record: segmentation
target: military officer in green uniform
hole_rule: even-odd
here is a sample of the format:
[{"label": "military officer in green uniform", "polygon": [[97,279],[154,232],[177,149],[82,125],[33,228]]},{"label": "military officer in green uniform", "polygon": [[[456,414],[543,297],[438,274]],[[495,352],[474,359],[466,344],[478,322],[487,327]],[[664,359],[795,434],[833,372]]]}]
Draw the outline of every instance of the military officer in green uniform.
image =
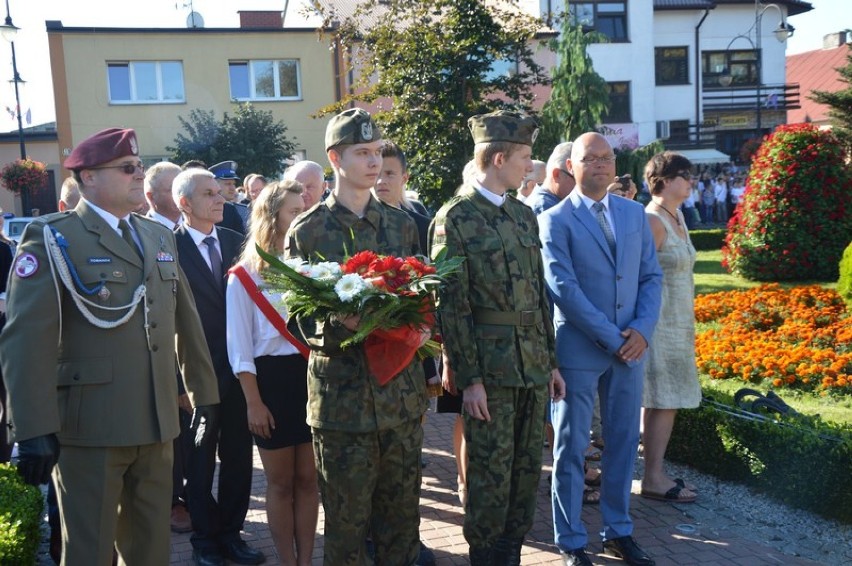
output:
[{"label": "military officer in green uniform", "polygon": [[465,436],[468,444],[468,496],[463,533],[469,545],[472,566],[519,565],[523,539],[532,525],[542,457],[544,412],[548,395],[559,401],[564,395],[564,383],[556,367],[554,336],[545,289],[536,218],[533,211],[506,192],[519,187],[525,175],[532,171],[531,148],[538,130],[534,119],[504,110],[471,117],[468,122],[475,143],[474,158],[477,173],[438,213],[431,227],[431,256],[446,251],[449,257],[464,256],[463,268],[439,292],[438,311],[445,352],[457,389],[462,392]]},{"label": "military officer in green uniform", "polygon": [[144,201],[144,174],[134,130],[111,128],[97,133],[78,144],[64,162],[80,184],[81,200],[76,209],[38,218],[27,227],[15,259],[8,292],[9,320],[0,339],[0,357],[9,391],[12,430],[19,444],[18,470],[28,483],[46,483],[52,470],[57,487],[63,534],[63,566],[106,566],[112,563],[114,544],[121,564],[161,566],[169,563],[172,443],[179,431],[175,373],[176,354],[188,394],[196,410],[194,420],[203,436],[203,422],[215,417],[218,400],[217,384],[192,294],[177,262],[174,234],[156,222],[130,212]]},{"label": "military officer in green uniform", "polygon": [[[312,428],[316,464],[325,516],[324,564],[331,566],[360,566],[370,564],[364,544],[368,534],[373,536],[376,565],[415,565],[419,551],[419,501],[421,476],[422,416],[428,406],[422,367],[416,360],[383,387],[367,368],[363,346],[355,345],[342,350],[340,344],[357,328],[359,317],[322,319],[297,318],[298,331],[311,348],[308,375],[308,423]],[[380,131],[367,111],[355,108],[344,111],[329,122],[325,137],[328,158],[336,174],[336,185],[330,196],[294,221],[288,234],[287,255],[311,261],[342,261],[348,256],[367,249],[384,255],[409,256],[420,252],[417,227],[405,212],[382,203],[370,194],[382,168],[382,143]]]}]

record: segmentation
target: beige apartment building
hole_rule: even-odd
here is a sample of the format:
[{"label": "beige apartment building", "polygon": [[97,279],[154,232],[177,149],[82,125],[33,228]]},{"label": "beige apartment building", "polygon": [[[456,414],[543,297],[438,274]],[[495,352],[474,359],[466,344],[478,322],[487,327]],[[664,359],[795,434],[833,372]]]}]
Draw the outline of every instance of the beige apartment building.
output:
[{"label": "beige apartment building", "polygon": [[177,133],[183,131],[178,117],[186,118],[193,109],[212,111],[219,120],[225,112],[232,112],[237,102],[247,101],[285,123],[288,137],[295,140],[298,158],[324,161],[324,120],[311,117],[319,108],[336,101],[340,87],[336,81],[336,52],[330,48],[328,36],[321,38],[315,29],[282,27],[280,12],[242,12],[240,28],[135,29],[125,28],[70,28],[57,21],[47,21],[47,27],[56,107],[58,146],[61,160],[67,156],[76,143],[95,132],[108,127],[131,127],[137,131],[141,155],[146,165],[166,158]]}]

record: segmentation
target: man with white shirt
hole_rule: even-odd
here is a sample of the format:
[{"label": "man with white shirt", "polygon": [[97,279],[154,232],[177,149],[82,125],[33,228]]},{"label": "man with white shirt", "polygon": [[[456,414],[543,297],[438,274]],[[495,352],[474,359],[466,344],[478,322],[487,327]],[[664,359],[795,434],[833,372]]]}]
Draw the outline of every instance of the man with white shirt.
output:
[{"label": "man with white shirt", "polygon": [[595,396],[599,395],[604,445],[600,504],[604,553],[619,557],[629,566],[652,566],[655,562],[635,543],[629,509],[631,485],[638,443],[645,357],[660,310],[662,276],[645,212],[639,203],[610,195],[607,190],[615,175],[615,155],[607,139],[596,132],[587,132],[573,142],[571,159],[567,164],[577,183],[571,194],[538,217],[546,282],[553,305],[553,325],[556,335],[556,353],[566,385],[565,399],[554,404],[552,416],[555,435],[552,497],[555,541],[561,552],[565,566],[592,566],[586,551],[588,535],[581,516],[584,485],[584,454],[587,448]]},{"label": "man with white shirt", "polygon": [[714,184],[715,210],[715,215],[717,223],[726,223],[728,219],[727,203],[728,193],[728,183],[726,175],[719,175]]},{"label": "man with white shirt", "polygon": [[[250,498],[252,469],[252,439],[249,432],[245,397],[233,373],[228,359],[226,333],[225,284],[228,270],[238,257],[243,239],[239,233],[215,225],[222,220],[225,199],[213,173],[199,169],[189,169],[177,175],[172,184],[173,198],[185,220],[175,233],[180,262],[192,290],[217,378],[221,402],[218,420],[206,423],[208,432],[203,443],[196,442],[190,451],[187,476],[187,488],[193,531],[191,539],[194,561],[199,566],[224,566],[226,558],[238,564],[261,564],[265,559],[263,553],[248,546],[240,537]],[[217,450],[221,462],[219,471],[218,494],[214,500],[212,492]],[[194,428],[190,433],[197,436]]]},{"label": "man with white shirt", "polygon": [[172,196],[172,182],[181,171],[179,166],[170,162],[164,161],[155,164],[146,170],[144,186],[145,196],[151,208],[146,216],[159,222],[171,230],[173,230],[182,223],[182,217]]},{"label": "man with white shirt", "polygon": [[175,366],[178,362],[197,419],[215,418],[218,400],[213,369],[189,286],[177,262],[174,234],[159,224],[131,212],[143,202],[144,171],[134,130],[110,128],[77,143],[63,164],[79,181],[82,198],[74,210],[39,217],[27,226],[9,280],[8,302],[10,317],[0,340],[0,357],[8,390],[12,430],[19,444],[18,471],[29,484],[45,483],[53,470],[61,516],[63,545],[62,564],[111,564],[114,545],[119,554],[119,564],[168,564],[170,551],[169,515],[173,440],[179,433]]}]

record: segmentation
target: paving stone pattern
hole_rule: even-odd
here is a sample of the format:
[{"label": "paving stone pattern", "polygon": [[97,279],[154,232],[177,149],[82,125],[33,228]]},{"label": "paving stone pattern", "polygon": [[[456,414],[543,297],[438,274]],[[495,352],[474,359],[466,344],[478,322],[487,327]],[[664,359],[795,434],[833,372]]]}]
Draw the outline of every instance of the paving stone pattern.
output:
[{"label": "paving stone pattern", "polygon": [[[805,535],[794,546],[772,538],[772,533],[756,532],[754,517],[736,521],[725,515],[714,503],[714,488],[705,489],[705,483],[697,482],[702,491],[698,503],[678,505],[647,500],[638,496],[639,484],[637,479],[633,487],[632,513],[635,523],[634,539],[654,558],[659,566],[704,565],[779,565],[852,564],[848,530],[841,534],[838,543],[847,550],[839,554],[829,554],[817,543],[809,545]],[[452,429],[455,415],[435,414],[430,412],[425,423],[424,458],[429,462],[424,469],[421,499],[421,538],[435,553],[437,566],[467,565],[467,544],[462,534],[463,512],[456,493],[456,468],[452,450]],[[545,464],[539,489],[536,521],[526,540],[522,555],[522,565],[561,565],[562,561],[553,543],[551,512],[547,475],[551,472],[549,451],[545,448]],[[267,556],[266,564],[274,565],[279,563],[265,520],[265,481],[259,457],[255,449],[252,499],[245,526],[244,538],[253,547],[262,550]],[[601,525],[598,506],[585,506],[583,516],[590,534],[589,552],[595,565],[622,564],[620,560],[603,556],[598,534]],[[170,566],[189,566],[193,564],[189,534],[172,534]],[[323,514],[321,508],[313,564],[321,566],[323,554]],[[38,565],[52,564],[43,543]]]}]

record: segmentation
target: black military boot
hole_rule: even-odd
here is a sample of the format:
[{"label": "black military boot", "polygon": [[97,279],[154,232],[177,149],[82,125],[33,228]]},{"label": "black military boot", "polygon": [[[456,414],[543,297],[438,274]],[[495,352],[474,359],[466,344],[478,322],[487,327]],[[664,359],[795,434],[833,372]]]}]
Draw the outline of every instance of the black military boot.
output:
[{"label": "black military boot", "polygon": [[489,547],[483,548],[479,548],[469,547],[469,554],[470,566],[495,566],[493,549]]},{"label": "black military boot", "polygon": [[500,537],[495,547],[499,549],[499,556],[495,556],[495,565],[504,566],[520,566],[521,562],[521,552],[523,544],[523,539],[512,539]]}]

